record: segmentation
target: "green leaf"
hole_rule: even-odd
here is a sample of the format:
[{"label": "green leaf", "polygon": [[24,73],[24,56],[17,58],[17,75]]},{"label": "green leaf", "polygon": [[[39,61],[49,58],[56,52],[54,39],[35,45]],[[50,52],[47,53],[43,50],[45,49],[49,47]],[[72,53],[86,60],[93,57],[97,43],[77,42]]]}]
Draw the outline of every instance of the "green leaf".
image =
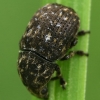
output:
[{"label": "green leaf", "polygon": [[[64,78],[67,82],[67,85],[65,90],[64,90],[60,87],[59,80],[50,82],[48,87],[49,89],[49,99],[47,100],[85,100],[86,84],[87,65],[87,62],[88,58],[84,56],[74,56],[74,57],[66,61],[59,61],[58,63],[61,69],[62,73],[62,74]],[[56,3],[54,2],[62,4],[66,6],[72,7],[77,13],[80,18],[81,23],[80,26],[80,30],[91,30],[89,29],[90,23],[90,14],[91,4],[91,0],[42,0],[41,6],[42,5],[44,5],[48,3]],[[81,50],[85,52],[88,52],[89,39],[89,35],[87,34],[83,36],[78,38],[78,44],[71,50]],[[34,95],[32,98],[32,100],[40,100],[40,99],[35,97]]]}]

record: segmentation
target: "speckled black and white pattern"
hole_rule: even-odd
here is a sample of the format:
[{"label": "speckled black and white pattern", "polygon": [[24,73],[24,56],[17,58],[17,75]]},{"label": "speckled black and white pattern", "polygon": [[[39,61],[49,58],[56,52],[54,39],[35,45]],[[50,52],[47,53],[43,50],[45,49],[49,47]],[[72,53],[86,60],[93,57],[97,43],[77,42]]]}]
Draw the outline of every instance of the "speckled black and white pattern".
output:
[{"label": "speckled black and white pattern", "polygon": [[[76,35],[77,29],[78,31],[79,23],[79,19],[74,10],[70,8],[61,5],[55,4],[49,4],[37,11],[37,12],[33,17],[29,23],[25,32],[25,33],[22,38],[20,42],[20,48],[21,50],[25,49],[35,51],[43,56],[47,59],[53,61],[54,61],[61,58],[65,55],[67,50],[69,49],[71,41],[73,41],[73,39]],[[70,40],[70,44],[69,42]]]},{"label": "speckled black and white pattern", "polygon": [[[23,83],[28,89],[31,93],[38,96],[38,98],[40,94],[41,96],[42,97],[41,91],[47,87],[47,82],[49,81],[51,77],[54,72],[57,65],[52,63],[48,61],[47,61],[41,57],[37,55],[33,52],[29,51],[23,51],[19,53],[19,59],[18,63],[19,67],[18,68],[18,72]],[[44,98],[46,98],[48,95],[48,91],[44,91],[47,92]]]},{"label": "speckled black and white pattern", "polygon": [[66,55],[66,53],[71,47],[73,43],[77,36],[77,31],[79,27],[79,18],[74,10],[71,8],[58,4],[54,3],[56,4],[49,4],[45,6],[36,12],[36,13],[29,22],[25,32],[20,41],[20,49],[18,61],[18,72],[23,83],[32,94],[38,96],[36,97],[44,98],[48,98],[48,91],[47,84],[50,80],[55,70],[57,73],[57,77],[60,78],[61,84],[64,88],[65,82],[62,77],[59,66],[53,62],[57,61],[56,60],[60,59]]}]

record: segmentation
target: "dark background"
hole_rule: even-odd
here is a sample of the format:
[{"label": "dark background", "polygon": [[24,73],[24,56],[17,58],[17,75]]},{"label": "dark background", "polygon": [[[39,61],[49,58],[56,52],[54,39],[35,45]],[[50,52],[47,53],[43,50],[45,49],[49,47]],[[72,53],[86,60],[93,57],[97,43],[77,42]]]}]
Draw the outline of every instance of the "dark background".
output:
[{"label": "dark background", "polygon": [[[30,94],[23,85],[20,80],[16,70],[17,66],[18,48],[18,43],[22,35],[29,20],[33,15],[34,12],[39,8],[40,8],[39,0],[34,1],[32,0],[28,1],[22,0],[15,0],[17,1],[11,0],[0,0],[0,100],[30,100],[32,96]],[[92,1],[91,18],[91,22],[90,26],[91,30],[90,39],[89,52],[90,56],[89,57],[89,61],[87,75],[87,81],[86,96],[86,100],[99,100],[100,98],[100,56],[100,32],[99,34],[100,30],[100,8],[99,3],[100,5],[100,0],[94,0]]]}]

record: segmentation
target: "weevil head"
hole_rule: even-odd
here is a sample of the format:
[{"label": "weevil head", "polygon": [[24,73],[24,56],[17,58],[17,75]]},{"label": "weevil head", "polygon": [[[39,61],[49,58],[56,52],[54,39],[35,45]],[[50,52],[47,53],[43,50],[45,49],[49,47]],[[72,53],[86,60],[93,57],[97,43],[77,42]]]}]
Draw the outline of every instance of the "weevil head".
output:
[{"label": "weevil head", "polygon": [[47,86],[43,86],[45,87],[42,87],[34,89],[31,87],[32,88],[27,87],[27,88],[30,92],[31,94],[39,98],[46,99],[47,99],[49,95],[48,96],[48,91]]}]

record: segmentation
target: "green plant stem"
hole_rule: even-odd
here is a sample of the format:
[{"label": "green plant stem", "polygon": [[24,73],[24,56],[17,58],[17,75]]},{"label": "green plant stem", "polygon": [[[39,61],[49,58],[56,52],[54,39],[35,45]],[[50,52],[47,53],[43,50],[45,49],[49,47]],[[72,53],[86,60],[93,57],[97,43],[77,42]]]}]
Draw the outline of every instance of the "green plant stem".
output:
[{"label": "green plant stem", "polygon": [[[64,78],[67,82],[67,85],[65,90],[62,89],[59,84],[59,80],[55,81],[49,83],[49,99],[47,100],[85,100],[86,83],[87,66],[87,62],[88,58],[84,56],[80,57],[81,56],[75,56],[69,60],[65,61],[59,61],[58,63],[61,68],[62,74]],[[80,18],[81,23],[80,24],[80,30],[91,30],[89,29],[90,23],[90,12],[91,4],[91,0],[46,0],[48,1],[44,0],[42,2],[43,6],[44,5],[47,3],[55,2],[60,3],[66,6],[72,7],[77,13]],[[84,52],[88,52],[89,39],[89,35],[87,34],[83,36],[78,38],[78,44],[71,50],[83,50]],[[32,99],[33,100],[41,100],[39,99],[34,96]]]}]

